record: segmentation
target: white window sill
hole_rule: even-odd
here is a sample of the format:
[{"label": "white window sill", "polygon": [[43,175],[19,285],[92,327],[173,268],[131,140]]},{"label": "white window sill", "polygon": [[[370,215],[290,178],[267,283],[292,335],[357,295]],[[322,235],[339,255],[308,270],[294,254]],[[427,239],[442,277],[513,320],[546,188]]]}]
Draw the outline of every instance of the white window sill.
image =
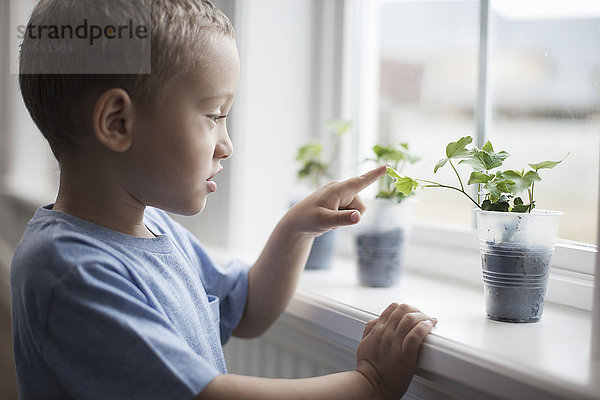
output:
[{"label": "white window sill", "polygon": [[365,322],[375,317],[392,301],[411,303],[440,321],[425,343],[421,355],[417,375],[463,398],[477,398],[483,394],[487,398],[570,399],[600,399],[600,363],[590,359],[591,325],[591,312],[547,302],[541,322],[534,324],[514,324],[497,322],[487,319],[484,310],[483,291],[469,285],[452,284],[406,271],[398,288],[368,288],[357,285],[355,260],[338,258],[331,270],[304,272],[296,295],[287,309],[287,313],[310,321],[324,331],[343,336],[355,344],[360,341]]}]

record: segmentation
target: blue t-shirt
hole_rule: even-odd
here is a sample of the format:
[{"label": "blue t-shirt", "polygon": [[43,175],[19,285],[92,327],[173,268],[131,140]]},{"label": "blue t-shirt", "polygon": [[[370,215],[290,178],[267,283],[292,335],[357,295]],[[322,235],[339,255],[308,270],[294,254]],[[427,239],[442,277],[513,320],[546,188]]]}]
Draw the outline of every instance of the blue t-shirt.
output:
[{"label": "blue t-shirt", "polygon": [[136,237],[117,232],[52,209],[50,205],[38,210],[30,222],[13,258],[11,269],[14,349],[20,396],[24,399],[84,398],[105,399],[129,398],[152,399],[183,399],[195,396],[217,375],[226,372],[222,346],[240,321],[246,303],[248,266],[237,261],[222,269],[211,260],[195,237],[161,210],[146,208],[144,223],[157,237],[150,239]]}]

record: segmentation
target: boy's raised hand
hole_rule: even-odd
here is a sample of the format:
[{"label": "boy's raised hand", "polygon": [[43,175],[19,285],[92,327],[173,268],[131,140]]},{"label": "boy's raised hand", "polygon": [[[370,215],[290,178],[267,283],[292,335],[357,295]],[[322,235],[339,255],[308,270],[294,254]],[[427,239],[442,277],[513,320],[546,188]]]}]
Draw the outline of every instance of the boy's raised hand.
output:
[{"label": "boy's raised hand", "polygon": [[357,369],[370,383],[378,398],[391,399],[400,398],[407,390],[415,370],[421,345],[425,338],[437,321],[422,313],[415,307],[405,304],[391,303],[378,318],[369,321],[366,325],[361,342],[356,350],[357,364]]},{"label": "boy's raised hand", "polygon": [[335,227],[355,224],[359,222],[367,207],[358,195],[359,192],[376,181],[386,173],[387,166],[380,166],[362,175],[342,181],[335,181],[325,185],[294,206],[287,214],[288,219],[292,220],[295,227],[300,232],[313,236],[317,236]]}]

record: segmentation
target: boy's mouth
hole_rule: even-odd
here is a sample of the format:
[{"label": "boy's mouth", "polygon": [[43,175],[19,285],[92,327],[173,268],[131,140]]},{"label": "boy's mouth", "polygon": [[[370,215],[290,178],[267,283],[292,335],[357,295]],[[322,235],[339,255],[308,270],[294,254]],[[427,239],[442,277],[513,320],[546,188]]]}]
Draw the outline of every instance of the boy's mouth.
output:
[{"label": "boy's mouth", "polygon": [[212,181],[216,175],[217,175],[223,171],[223,167],[221,167],[216,173],[208,178],[207,181]]}]

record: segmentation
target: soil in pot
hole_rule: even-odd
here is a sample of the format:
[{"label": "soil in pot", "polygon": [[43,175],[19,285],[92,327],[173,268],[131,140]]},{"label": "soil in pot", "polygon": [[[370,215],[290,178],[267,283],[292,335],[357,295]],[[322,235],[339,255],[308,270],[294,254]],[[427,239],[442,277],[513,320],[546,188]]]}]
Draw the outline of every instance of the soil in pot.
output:
[{"label": "soil in pot", "polygon": [[306,264],[306,269],[329,269],[334,255],[335,250],[336,230],[331,230],[314,239],[310,254]]},{"label": "soil in pot", "polygon": [[356,246],[358,257],[358,276],[360,284],[365,286],[384,287],[396,285],[399,281],[405,241],[405,231],[401,227],[393,230],[382,232],[370,232],[366,231],[356,235]]},{"label": "soil in pot", "polygon": [[546,289],[550,268],[553,248],[515,243],[499,243],[487,242],[481,250],[485,296],[486,313],[490,319],[506,322],[520,322],[525,323],[540,321],[542,314]]}]

